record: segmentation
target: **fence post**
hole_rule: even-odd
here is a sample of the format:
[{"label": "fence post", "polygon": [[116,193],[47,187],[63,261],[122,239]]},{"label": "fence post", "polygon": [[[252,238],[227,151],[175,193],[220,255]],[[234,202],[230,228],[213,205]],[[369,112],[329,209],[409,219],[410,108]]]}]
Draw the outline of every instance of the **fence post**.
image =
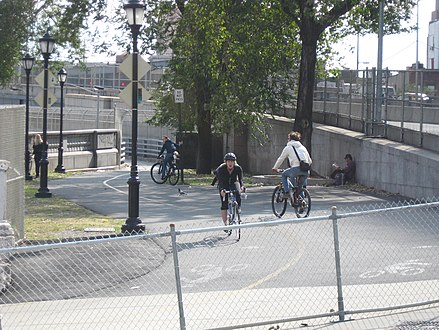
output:
[{"label": "fence post", "polygon": [[175,224],[170,224],[171,239],[175,273],[176,285],[178,299],[178,303],[180,320],[180,330],[186,330],[184,311],[182,293],[181,282],[180,277],[178,257],[178,251],[177,247],[176,238]]},{"label": "fence post", "polygon": [[336,206],[332,206],[332,213],[330,217],[333,223],[334,247],[335,256],[336,272],[337,281],[338,301],[338,307],[339,321],[344,321],[345,319],[344,303],[343,299],[342,286],[341,265],[340,258],[339,239],[338,232],[337,209]]},{"label": "fence post", "polygon": [[2,222],[6,220],[6,206],[7,202],[6,193],[6,182],[7,176],[6,171],[8,170],[10,162],[5,160],[0,160],[0,222]]}]

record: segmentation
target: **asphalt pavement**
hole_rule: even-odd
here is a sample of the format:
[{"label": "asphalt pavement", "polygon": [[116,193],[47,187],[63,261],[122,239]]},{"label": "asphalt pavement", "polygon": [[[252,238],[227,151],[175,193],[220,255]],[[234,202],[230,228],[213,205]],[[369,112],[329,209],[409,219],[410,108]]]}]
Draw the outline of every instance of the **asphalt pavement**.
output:
[{"label": "asphalt pavement", "polygon": [[[51,296],[46,299],[52,301],[32,302],[10,305],[15,293],[11,289],[2,299],[3,329],[89,329],[93,328],[106,329],[130,329],[130,323],[126,320],[135,318],[138,324],[147,324],[153,313],[155,319],[164,318],[162,329],[175,328],[175,324],[167,326],[165,322],[169,321],[169,314],[162,310],[144,310],[140,307],[134,315],[130,309],[118,309],[115,314],[115,305],[120,306],[121,300],[126,299],[126,304],[132,304],[132,297],[118,298],[118,304],[114,304],[114,298],[104,297],[78,300],[67,296]],[[139,165],[140,178],[139,215],[145,225],[151,230],[168,229],[170,223],[185,227],[205,227],[221,225],[218,192],[214,187],[191,186],[187,184],[176,186],[155,184],[149,177],[149,163],[143,163]],[[49,189],[55,195],[62,196],[98,213],[116,218],[126,219],[128,210],[128,190],[129,166],[119,170],[86,172],[65,179],[49,181]],[[394,311],[387,314],[364,318],[360,314],[346,317],[347,322],[334,322],[335,318],[324,318],[280,325],[279,329],[295,329],[305,327],[315,329],[428,329],[439,329],[439,306],[413,309],[407,311]],[[330,215],[332,205],[341,210],[354,211],[358,209],[365,209],[400,201],[400,197],[381,194],[351,192],[344,187],[309,186],[313,202],[311,215]],[[243,201],[243,218],[245,223],[275,220],[271,210],[271,198],[272,186],[255,186],[248,189],[248,199]],[[93,327],[97,315],[92,315],[86,312],[98,305],[104,315],[115,315],[99,320],[99,326]],[[45,313],[50,315],[53,326],[41,325],[39,312],[40,308],[44,308]],[[220,300],[210,301],[211,309],[204,308],[202,313],[217,309],[225,302]],[[194,293],[191,298],[192,302],[206,303],[203,293]],[[58,262],[68,263],[71,257],[58,251]],[[148,297],[137,296],[138,306],[146,306]],[[313,291],[319,288],[304,287],[299,290],[309,290],[310,296],[314,295]],[[142,262],[142,257],[134,256],[129,262]],[[251,329],[277,329],[267,325]],[[27,316],[25,323],[21,322],[23,313]],[[15,287],[19,290],[23,288],[18,281]],[[200,320],[210,315],[198,315]],[[285,217],[293,216],[292,209]],[[227,317],[227,311],[223,311],[224,316],[218,318]],[[93,252],[99,254],[99,247]],[[70,317],[79,314],[80,318]],[[96,287],[96,291],[105,289]],[[35,296],[35,301],[42,298]],[[26,268],[23,272],[32,271]]]}]

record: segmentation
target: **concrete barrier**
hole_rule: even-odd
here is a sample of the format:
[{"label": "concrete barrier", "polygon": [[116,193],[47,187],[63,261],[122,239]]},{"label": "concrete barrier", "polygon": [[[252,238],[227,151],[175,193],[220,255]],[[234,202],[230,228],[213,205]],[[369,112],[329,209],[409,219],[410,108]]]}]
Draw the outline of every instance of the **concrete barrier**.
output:
[{"label": "concrete barrier", "polygon": [[[346,153],[352,154],[357,166],[355,181],[366,186],[412,198],[420,199],[439,196],[439,154],[431,151],[377,137],[370,137],[360,132],[356,132],[341,128],[313,123],[311,154],[313,160],[312,169],[321,176],[326,177],[330,175],[333,163],[344,164],[343,158]],[[287,133],[293,129],[294,120],[280,117],[266,119],[269,125],[265,132],[271,139],[262,145],[253,138],[249,138],[248,147],[248,159],[246,171],[251,173],[265,175],[271,174],[271,168],[287,142]]]}]

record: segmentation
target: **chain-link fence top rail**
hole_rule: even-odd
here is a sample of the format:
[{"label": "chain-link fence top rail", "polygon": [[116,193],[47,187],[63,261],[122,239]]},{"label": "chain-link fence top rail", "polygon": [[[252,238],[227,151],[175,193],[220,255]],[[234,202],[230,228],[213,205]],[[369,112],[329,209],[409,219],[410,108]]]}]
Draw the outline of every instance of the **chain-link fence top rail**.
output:
[{"label": "chain-link fence top rail", "polygon": [[[242,237],[240,241],[223,233],[224,227],[192,228],[177,227],[175,247],[178,265],[174,264],[172,244],[169,230],[137,236],[78,240],[0,250],[3,265],[9,265],[14,282],[0,297],[4,328],[45,326],[67,324],[80,328],[111,328],[108,322],[123,321],[124,328],[131,329],[141,328],[162,329],[179,328],[179,306],[183,308],[187,329],[201,329],[252,324],[270,324],[310,318],[316,315],[325,316],[324,322],[338,319],[337,311],[349,318],[360,310],[367,315],[377,310],[419,304],[439,302],[439,265],[438,261],[439,217],[439,200],[433,199],[412,204],[380,205],[376,208],[349,209],[344,212],[327,216],[246,223],[241,225]],[[181,305],[177,304],[176,273],[182,296]],[[340,310],[340,295],[342,290],[344,309]],[[336,246],[340,259],[334,258]]]}]

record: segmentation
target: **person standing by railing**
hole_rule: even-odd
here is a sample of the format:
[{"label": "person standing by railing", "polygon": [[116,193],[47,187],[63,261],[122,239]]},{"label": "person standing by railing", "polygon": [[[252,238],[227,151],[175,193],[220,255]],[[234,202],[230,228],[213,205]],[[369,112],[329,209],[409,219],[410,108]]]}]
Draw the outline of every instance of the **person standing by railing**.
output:
[{"label": "person standing by railing", "polygon": [[35,134],[33,144],[33,152],[35,164],[35,173],[36,173],[35,177],[39,179],[40,167],[40,163],[42,158],[42,154],[44,150],[44,146],[43,141],[40,134]]}]

